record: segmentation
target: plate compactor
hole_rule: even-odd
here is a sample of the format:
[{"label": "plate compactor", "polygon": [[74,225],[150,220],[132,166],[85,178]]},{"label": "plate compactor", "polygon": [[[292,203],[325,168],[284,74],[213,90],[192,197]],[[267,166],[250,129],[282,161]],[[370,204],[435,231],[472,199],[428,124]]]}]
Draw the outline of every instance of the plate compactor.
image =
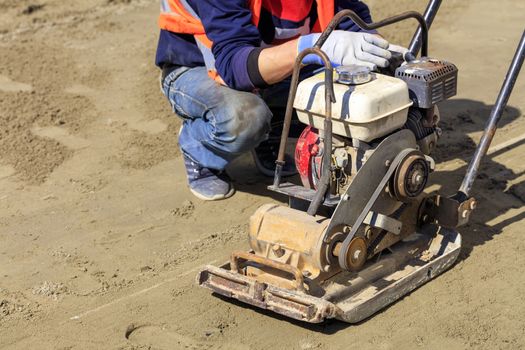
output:
[{"label": "plate compactor", "polygon": [[[525,56],[525,32],[478,148],[459,191],[451,197],[424,193],[435,164],[431,154],[441,134],[439,126],[440,116],[436,104],[456,94],[458,70],[454,64],[428,56],[428,30],[441,1],[432,0],[423,15],[410,11],[372,24],[364,23],[354,12],[346,10],[337,14],[314,47],[300,53],[295,64],[273,185],[269,189],[289,196],[289,206],[270,204],[261,206],[250,219],[249,243],[252,250],[233,252],[230,261],[219,267],[206,265],[197,275],[197,283],[221,295],[299,320],[315,323],[331,318],[353,323],[363,320],[443,272],[455,262],[461,249],[461,237],[456,228],[467,223],[477,201],[469,195],[482,158],[487,151]],[[348,17],[365,30],[375,29],[409,18],[416,19],[420,24],[406,55],[394,54],[388,71],[372,72],[361,66],[336,67],[335,73],[329,60],[320,48],[337,24]],[[293,110],[306,127],[296,144],[295,159],[302,185],[281,182],[281,174]],[[319,55],[326,64],[323,71],[298,83],[302,59],[309,54]],[[415,58],[421,47],[421,58]]]}]

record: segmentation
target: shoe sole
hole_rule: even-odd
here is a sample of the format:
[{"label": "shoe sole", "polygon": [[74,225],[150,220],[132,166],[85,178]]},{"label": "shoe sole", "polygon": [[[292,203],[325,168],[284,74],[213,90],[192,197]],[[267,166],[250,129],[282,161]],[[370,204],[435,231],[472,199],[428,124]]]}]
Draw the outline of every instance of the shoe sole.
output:
[{"label": "shoe sole", "polygon": [[204,201],[214,201],[226,199],[230,197],[235,193],[235,189],[232,187],[228,193],[224,194],[217,195],[210,197],[206,197],[190,188],[190,192],[196,197]]}]

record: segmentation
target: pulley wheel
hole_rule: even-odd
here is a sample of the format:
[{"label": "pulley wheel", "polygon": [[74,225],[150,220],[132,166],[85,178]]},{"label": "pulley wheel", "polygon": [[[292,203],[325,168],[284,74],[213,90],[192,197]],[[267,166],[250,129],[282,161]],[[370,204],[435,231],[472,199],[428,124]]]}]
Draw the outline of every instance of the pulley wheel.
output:
[{"label": "pulley wheel", "polygon": [[359,271],[364,265],[367,259],[367,245],[365,240],[361,237],[354,237],[350,243],[347,254],[346,258],[347,262],[347,266],[349,266],[349,271]]},{"label": "pulley wheel", "polygon": [[426,159],[422,153],[418,151],[414,151],[405,158],[397,168],[392,180],[391,185],[392,191],[396,199],[402,202],[406,202],[420,195],[425,188],[429,177],[430,168]]}]

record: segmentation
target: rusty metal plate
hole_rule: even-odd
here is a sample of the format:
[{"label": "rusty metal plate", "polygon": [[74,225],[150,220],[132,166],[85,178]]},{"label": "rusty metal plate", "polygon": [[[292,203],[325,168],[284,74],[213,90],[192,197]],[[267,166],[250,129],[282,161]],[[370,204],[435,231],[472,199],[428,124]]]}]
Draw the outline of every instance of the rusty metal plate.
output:
[{"label": "rusty metal plate", "polygon": [[419,233],[415,233],[390,248],[390,254],[385,254],[378,260],[369,261],[360,272],[342,272],[320,284],[323,289],[322,297],[315,297],[303,292],[284,289],[257,281],[255,277],[248,277],[230,270],[228,264],[218,267],[207,265],[197,275],[197,284],[219,294],[295,319],[311,323],[319,323],[326,319],[335,318],[352,324],[365,319],[394,302],[448,269],[457,260],[461,247],[461,237],[457,232],[434,225],[427,225]]}]

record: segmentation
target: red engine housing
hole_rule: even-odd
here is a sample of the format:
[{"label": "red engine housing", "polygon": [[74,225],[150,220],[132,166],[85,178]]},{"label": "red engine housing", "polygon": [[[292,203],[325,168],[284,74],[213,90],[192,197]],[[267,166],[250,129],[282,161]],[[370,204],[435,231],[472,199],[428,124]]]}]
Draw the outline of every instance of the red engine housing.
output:
[{"label": "red engine housing", "polygon": [[320,140],[318,130],[308,125],[302,132],[297,142],[295,152],[295,159],[296,167],[301,178],[303,186],[307,188],[316,189],[319,178],[320,179],[322,171],[322,163],[323,145]]}]

